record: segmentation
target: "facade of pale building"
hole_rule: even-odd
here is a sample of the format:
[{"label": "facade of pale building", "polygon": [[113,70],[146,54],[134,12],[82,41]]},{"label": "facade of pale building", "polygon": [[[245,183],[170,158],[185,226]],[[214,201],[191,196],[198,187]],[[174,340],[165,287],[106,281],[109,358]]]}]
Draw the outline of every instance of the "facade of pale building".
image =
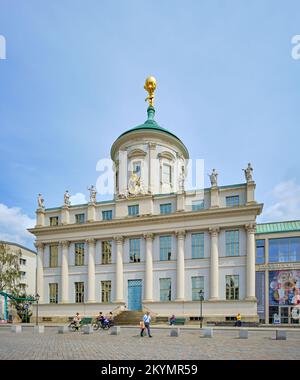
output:
[{"label": "facade of pale building", "polygon": [[221,186],[214,180],[211,187],[203,190],[201,197],[197,191],[186,191],[184,186],[187,173],[188,150],[180,139],[166,129],[160,127],[154,119],[155,110],[151,105],[148,109],[148,118],[145,123],[122,134],[112,145],[111,156],[115,170],[115,195],[112,201],[98,202],[91,196],[89,204],[72,206],[67,202],[61,207],[46,209],[41,204],[37,211],[37,225],[29,231],[36,236],[37,258],[37,291],[40,296],[39,307],[39,317],[65,318],[78,312],[89,317],[101,312],[128,310],[148,310],[161,316],[169,316],[173,314],[191,319],[199,317],[200,298],[203,293],[203,315],[205,320],[222,321],[241,312],[245,321],[258,321],[255,288],[255,245],[256,217],[261,213],[263,205],[255,200],[255,184],[252,178],[245,183]]},{"label": "facade of pale building", "polygon": [[36,252],[24,246],[17,243],[4,241],[0,241],[0,244],[6,245],[11,253],[19,254],[20,275],[20,279],[19,283],[20,283],[22,289],[29,295],[36,295],[36,263],[37,257]]}]

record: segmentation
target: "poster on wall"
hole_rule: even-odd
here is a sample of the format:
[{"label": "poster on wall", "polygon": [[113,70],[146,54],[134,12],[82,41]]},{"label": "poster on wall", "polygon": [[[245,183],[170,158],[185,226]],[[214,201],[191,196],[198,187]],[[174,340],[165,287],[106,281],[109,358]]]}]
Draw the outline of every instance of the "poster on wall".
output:
[{"label": "poster on wall", "polygon": [[300,305],[300,270],[283,270],[279,271],[269,271],[269,304],[274,306],[279,305]]}]

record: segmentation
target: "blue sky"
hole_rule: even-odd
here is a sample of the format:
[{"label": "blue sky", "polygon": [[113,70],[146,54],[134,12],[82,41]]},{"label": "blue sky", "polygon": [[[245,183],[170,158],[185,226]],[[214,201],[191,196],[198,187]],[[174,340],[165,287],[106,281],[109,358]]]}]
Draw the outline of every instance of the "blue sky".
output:
[{"label": "blue sky", "polygon": [[6,60],[0,60],[0,173],[0,238],[31,245],[32,239],[25,233],[25,227],[34,224],[37,193],[42,192],[47,208],[62,204],[64,191],[68,189],[71,194],[87,193],[86,187],[97,180],[96,164],[99,159],[108,157],[112,143],[122,132],[143,122],[146,118],[144,80],[150,73],[157,78],[158,85],[156,93],[156,121],[183,140],[193,158],[205,159],[205,173],[215,167],[219,173],[219,185],[244,182],[242,170],[250,160],[253,166],[257,200],[265,204],[263,214],[259,221],[286,220],[300,218],[299,126],[300,122],[299,103],[300,61],[292,58],[292,37],[300,33],[299,2],[266,1],[158,0],[149,1],[55,0],[0,0],[0,34],[6,39]]}]

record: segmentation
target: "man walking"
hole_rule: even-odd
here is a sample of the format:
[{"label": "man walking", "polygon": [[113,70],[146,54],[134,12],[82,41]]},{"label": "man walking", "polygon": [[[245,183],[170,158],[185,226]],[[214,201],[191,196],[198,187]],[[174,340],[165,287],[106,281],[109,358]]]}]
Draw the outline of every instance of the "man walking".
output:
[{"label": "man walking", "polygon": [[146,330],[147,329],[148,335],[149,337],[153,337],[152,336],[150,332],[150,324],[151,318],[149,310],[144,316],[143,319]]}]

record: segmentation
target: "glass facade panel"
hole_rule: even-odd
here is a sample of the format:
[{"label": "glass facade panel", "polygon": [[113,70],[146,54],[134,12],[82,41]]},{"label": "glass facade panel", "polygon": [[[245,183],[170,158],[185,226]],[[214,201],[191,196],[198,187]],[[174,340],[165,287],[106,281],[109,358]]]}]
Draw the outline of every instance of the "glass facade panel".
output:
[{"label": "glass facade panel", "polygon": [[139,215],[139,205],[130,205],[132,206],[128,206],[128,215],[131,216]]},{"label": "glass facade panel", "polygon": [[171,301],[171,279],[169,278],[160,278],[160,301]]},{"label": "glass facade panel", "polygon": [[75,243],[75,266],[80,266],[84,265],[84,255],[85,247],[84,243]]},{"label": "glass facade panel", "polygon": [[256,289],[257,306],[257,310],[259,317],[259,319],[265,321],[265,272],[261,271],[262,272],[256,272],[256,281],[255,285]]},{"label": "glass facade panel", "polygon": [[171,244],[171,236],[160,236],[160,260],[162,261],[171,260],[171,251],[172,253]]},{"label": "glass facade panel", "polygon": [[201,289],[204,295],[204,276],[194,276],[196,277],[192,277],[192,300],[195,301],[200,301],[200,295],[199,293]]},{"label": "glass facade panel", "polygon": [[196,233],[191,235],[192,239],[192,258],[204,258],[204,233]]},{"label": "glass facade panel", "polygon": [[226,300],[238,300],[239,298],[239,275],[226,275]]},{"label": "glass facade panel", "polygon": [[102,219],[105,220],[112,220],[112,210],[105,210],[107,211],[102,211]]},{"label": "glass facade panel", "polygon": [[291,237],[289,238],[281,238],[269,239],[269,262],[289,262],[300,261],[300,237]]},{"label": "glass facade panel", "polygon": [[233,230],[231,231],[227,231],[225,232],[226,240],[226,256],[239,256],[239,230]]},{"label": "glass facade panel", "polygon": [[256,264],[264,264],[265,262],[265,240],[263,239],[258,239],[260,240],[256,240]]},{"label": "glass facade panel", "polygon": [[137,239],[131,239],[129,240],[130,256],[130,262],[140,262],[140,240],[139,238]]},{"label": "glass facade panel", "polygon": [[172,204],[170,203],[166,204],[161,204],[160,207],[160,214],[170,214],[172,211]]}]

